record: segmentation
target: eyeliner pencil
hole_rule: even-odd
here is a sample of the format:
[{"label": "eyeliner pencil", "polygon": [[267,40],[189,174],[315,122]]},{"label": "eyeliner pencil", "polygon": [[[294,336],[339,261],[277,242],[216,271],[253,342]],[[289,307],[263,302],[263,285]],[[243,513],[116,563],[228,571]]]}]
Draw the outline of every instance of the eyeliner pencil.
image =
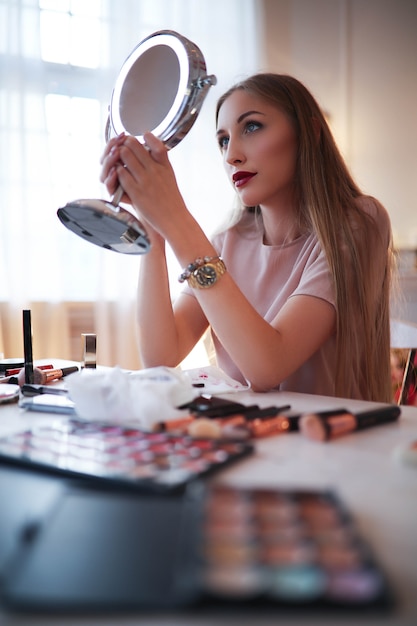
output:
[{"label": "eyeliner pencil", "polygon": [[31,310],[23,310],[23,331],[24,353],[24,360],[25,382],[27,384],[34,384],[33,352],[32,347]]}]

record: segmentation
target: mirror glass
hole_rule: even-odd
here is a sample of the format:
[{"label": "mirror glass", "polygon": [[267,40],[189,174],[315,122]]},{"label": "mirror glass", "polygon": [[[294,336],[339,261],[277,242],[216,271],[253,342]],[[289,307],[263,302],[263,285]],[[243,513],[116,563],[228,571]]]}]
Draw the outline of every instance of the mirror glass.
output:
[{"label": "mirror glass", "polygon": [[[123,65],[117,78],[111,99],[108,119],[105,132],[106,140],[123,132],[134,136],[143,142],[143,133],[150,131],[161,139],[168,148],[172,148],[182,140],[195,122],[209,88],[216,83],[216,76],[206,74],[206,65],[202,53],[194,43],[174,31],[158,31],[145,39],[133,50]],[[118,252],[129,254],[144,254],[149,250],[150,244],[144,227],[132,213],[118,205],[124,191],[120,186],[111,200],[74,200],[58,210],[58,217],[68,229],[93,244]]]},{"label": "mirror glass", "polygon": [[[176,100],[180,76],[180,68],[177,56],[173,50],[166,46],[158,46],[145,52],[132,66],[124,81],[120,92],[118,113],[122,127],[129,133],[136,136],[143,134],[148,128],[152,128],[156,132],[170,112]],[[164,92],[153,102],[146,94]]]}]

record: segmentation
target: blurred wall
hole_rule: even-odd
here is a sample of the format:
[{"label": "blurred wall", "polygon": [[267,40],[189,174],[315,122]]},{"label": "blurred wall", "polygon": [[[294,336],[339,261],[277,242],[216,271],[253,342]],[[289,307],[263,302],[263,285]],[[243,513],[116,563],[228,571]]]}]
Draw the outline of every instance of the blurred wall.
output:
[{"label": "blurred wall", "polygon": [[292,74],[299,79],[311,90],[328,114],[335,137],[355,178],[364,191],[379,198],[390,213],[397,247],[417,247],[417,0],[261,0],[259,22],[261,37],[261,71],[273,71]]}]

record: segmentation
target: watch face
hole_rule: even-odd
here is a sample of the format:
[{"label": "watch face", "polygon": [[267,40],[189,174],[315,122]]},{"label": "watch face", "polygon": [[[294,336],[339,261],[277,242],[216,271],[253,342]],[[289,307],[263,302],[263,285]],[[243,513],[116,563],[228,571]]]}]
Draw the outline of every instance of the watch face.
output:
[{"label": "watch face", "polygon": [[217,273],[215,267],[209,264],[206,264],[196,270],[195,275],[196,281],[202,286],[207,286],[211,285],[215,283],[217,279]]}]

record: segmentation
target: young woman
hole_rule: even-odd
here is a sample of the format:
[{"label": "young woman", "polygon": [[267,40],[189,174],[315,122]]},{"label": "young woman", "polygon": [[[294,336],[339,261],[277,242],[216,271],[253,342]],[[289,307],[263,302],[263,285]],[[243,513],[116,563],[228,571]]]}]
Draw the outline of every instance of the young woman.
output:
[{"label": "young woman", "polygon": [[[258,74],[234,86],[219,99],[216,113],[217,135],[226,173],[238,196],[240,210],[231,226],[210,241],[186,207],[180,192],[164,145],[150,133],[145,134],[146,148],[130,135],[111,139],[103,155],[101,179],[112,194],[120,182],[126,192],[123,200],[131,203],[146,227],[152,243],[151,251],[141,259],[138,305],[141,356],[144,366],[177,366],[210,326],[219,366],[236,380],[247,381],[255,391],[278,389],[381,401],[391,401],[389,338],[389,300],[391,261],[391,229],[388,214],[378,201],[362,194],[352,179],[337,148],[321,110],[309,91],[297,80],[287,75]],[[188,284],[172,306],[168,281],[164,244],[169,243],[184,271],[179,279]]]}]

